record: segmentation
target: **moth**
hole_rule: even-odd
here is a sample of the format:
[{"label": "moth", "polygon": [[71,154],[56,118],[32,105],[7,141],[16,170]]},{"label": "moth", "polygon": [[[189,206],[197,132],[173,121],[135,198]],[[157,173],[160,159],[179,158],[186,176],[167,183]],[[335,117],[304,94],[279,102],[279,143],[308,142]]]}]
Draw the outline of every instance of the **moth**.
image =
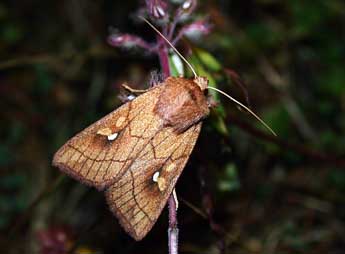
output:
[{"label": "moth", "polygon": [[195,79],[168,77],[164,82],[151,88],[145,93],[128,102],[84,130],[71,139],[56,152],[53,159],[53,165],[60,168],[65,173],[82,182],[105,192],[107,202],[126,232],[136,240],[141,240],[150,230],[156,221],[165,205],[190,155],[198,137],[202,125],[201,121],[209,114],[210,102],[206,95],[207,79],[199,77]]},{"label": "moth", "polygon": [[[180,55],[193,70],[195,77],[191,79],[180,77],[168,77],[161,83],[151,88],[146,92],[129,101],[76,135],[72,138],[57,151],[53,159],[53,165],[72,177],[105,193],[107,202],[111,210],[115,215],[126,232],[136,240],[141,240],[152,228],[166,204],[182,171],[186,164],[199,135],[203,119],[207,117],[213,104],[207,94],[208,89],[217,89],[208,86],[207,78],[197,76],[191,66],[169,41],[166,42]],[[251,110],[231,97],[234,101],[256,116]]]}]

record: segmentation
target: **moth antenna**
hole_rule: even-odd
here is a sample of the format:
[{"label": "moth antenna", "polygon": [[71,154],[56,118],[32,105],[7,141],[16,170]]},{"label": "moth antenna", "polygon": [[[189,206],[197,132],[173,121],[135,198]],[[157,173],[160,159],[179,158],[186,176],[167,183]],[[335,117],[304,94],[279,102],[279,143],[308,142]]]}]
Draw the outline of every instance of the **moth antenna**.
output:
[{"label": "moth antenna", "polygon": [[[151,22],[149,22],[146,18],[139,16],[139,18],[146,22],[161,38],[165,40],[168,44],[178,55],[188,66],[192,71],[196,79],[198,76],[196,72],[192,66],[186,59],[176,48]],[[275,132],[258,116],[250,109],[243,104],[224,92],[214,87],[209,86],[206,88],[213,90],[214,90],[222,94],[243,108],[252,115],[266,128],[275,136],[277,136]]]},{"label": "moth antenna", "polygon": [[214,87],[209,86],[206,88],[213,90],[214,90],[220,93],[228,98],[243,108],[253,116],[266,128],[275,136],[277,136],[277,135],[265,122],[250,109],[246,106],[229,95],[221,90],[218,89]]},{"label": "moth antenna", "polygon": [[193,73],[195,78],[199,76],[196,73],[196,72],[192,66],[186,59],[175,47],[158,29],[151,23],[145,18],[140,16],[139,17],[139,18],[146,22],[154,31],[158,33],[158,35],[166,41],[169,45],[179,56],[182,60],[186,63]]}]

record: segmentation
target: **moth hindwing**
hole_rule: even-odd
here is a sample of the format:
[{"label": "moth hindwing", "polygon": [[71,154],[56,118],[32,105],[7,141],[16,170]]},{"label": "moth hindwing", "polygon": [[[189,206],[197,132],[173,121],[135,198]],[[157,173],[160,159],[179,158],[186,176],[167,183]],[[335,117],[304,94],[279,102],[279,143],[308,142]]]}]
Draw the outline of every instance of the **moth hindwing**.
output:
[{"label": "moth hindwing", "polygon": [[207,115],[209,111],[206,97],[195,82],[187,79],[170,77],[161,84],[156,86],[133,100],[128,102],[84,130],[71,139],[57,151],[53,160],[53,164],[69,175],[84,183],[105,191],[107,201],[112,211],[118,218],[125,230],[136,240],[142,239],[152,227],[163,209],[186,163],[195,144],[201,128],[201,120]]}]

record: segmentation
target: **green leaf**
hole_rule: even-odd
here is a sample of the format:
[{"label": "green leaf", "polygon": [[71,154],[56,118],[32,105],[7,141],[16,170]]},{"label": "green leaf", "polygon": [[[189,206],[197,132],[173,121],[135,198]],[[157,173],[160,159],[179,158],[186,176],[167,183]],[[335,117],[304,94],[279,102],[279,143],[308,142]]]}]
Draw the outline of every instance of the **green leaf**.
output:
[{"label": "green leaf", "polygon": [[215,57],[214,57],[208,52],[204,50],[199,48],[195,48],[194,51],[197,56],[200,60],[203,65],[210,70],[216,72],[221,70],[222,68],[222,66]]},{"label": "green leaf", "polygon": [[173,53],[169,55],[169,64],[171,75],[172,76],[177,77],[181,76],[185,76],[185,73],[183,65],[183,61],[182,60],[177,54]]}]

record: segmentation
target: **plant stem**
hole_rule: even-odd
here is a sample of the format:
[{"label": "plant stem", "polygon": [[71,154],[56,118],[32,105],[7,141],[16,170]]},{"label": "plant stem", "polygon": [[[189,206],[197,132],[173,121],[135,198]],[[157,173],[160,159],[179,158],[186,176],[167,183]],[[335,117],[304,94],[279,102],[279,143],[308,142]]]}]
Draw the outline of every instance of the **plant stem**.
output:
[{"label": "plant stem", "polygon": [[159,36],[157,36],[157,41],[160,46],[158,49],[158,54],[160,61],[161,66],[163,74],[164,74],[165,78],[169,77],[171,75],[169,63],[168,52],[165,41]]},{"label": "plant stem", "polygon": [[178,254],[178,234],[179,232],[177,224],[177,212],[175,198],[174,200],[173,194],[170,195],[168,203],[169,203],[168,207],[169,213],[169,221],[168,238],[168,242],[169,254]]},{"label": "plant stem", "polygon": [[[169,217],[168,240],[168,242],[169,254],[177,254],[178,252],[178,237],[177,214],[177,209],[175,200],[173,195],[172,193],[168,200],[169,206],[168,204]],[[157,36],[157,42],[160,46],[158,50],[158,54],[160,61],[161,67],[165,78],[169,77],[171,75],[169,63],[168,52],[165,41],[159,36]]]}]

